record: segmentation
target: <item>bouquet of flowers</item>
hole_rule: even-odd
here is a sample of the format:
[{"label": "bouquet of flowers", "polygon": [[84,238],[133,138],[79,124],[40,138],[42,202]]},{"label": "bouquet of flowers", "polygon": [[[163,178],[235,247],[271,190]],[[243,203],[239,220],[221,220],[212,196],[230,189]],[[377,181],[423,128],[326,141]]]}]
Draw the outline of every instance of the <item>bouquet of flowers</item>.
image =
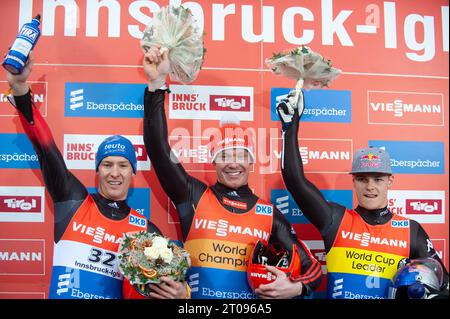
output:
[{"label": "bouquet of flowers", "polygon": [[190,268],[191,264],[189,253],[185,250],[173,243],[167,238],[154,233],[143,232],[125,233],[119,248],[119,269],[123,276],[141,293],[145,296],[152,290],[148,284],[155,283],[160,283],[160,276],[169,276],[178,281],[184,281],[187,270]]},{"label": "bouquet of flowers", "polygon": [[186,84],[190,83],[195,80],[203,63],[205,50],[203,43],[203,36],[197,26],[190,10],[181,6],[175,7],[170,5],[162,8],[157,14],[156,12],[154,16],[143,32],[143,36],[140,42],[142,48],[145,52],[150,48],[157,45],[161,46],[161,50],[169,50],[169,59],[171,67],[170,74],[170,79]]},{"label": "bouquet of flowers", "polygon": [[342,70],[332,67],[331,61],[323,57],[306,46],[302,46],[295,49],[275,54],[271,58],[266,59],[266,63],[272,70],[276,74],[280,74],[297,81],[296,89],[304,88],[309,89],[316,87],[328,87],[329,83],[335,79],[341,72]]}]

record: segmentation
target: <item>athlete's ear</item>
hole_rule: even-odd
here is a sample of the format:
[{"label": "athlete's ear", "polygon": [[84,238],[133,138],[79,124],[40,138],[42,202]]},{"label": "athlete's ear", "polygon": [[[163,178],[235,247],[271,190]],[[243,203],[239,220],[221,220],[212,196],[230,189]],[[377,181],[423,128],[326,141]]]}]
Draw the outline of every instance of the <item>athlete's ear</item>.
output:
[{"label": "athlete's ear", "polygon": [[389,189],[392,185],[394,181],[394,175],[389,175],[388,178],[388,187]]}]

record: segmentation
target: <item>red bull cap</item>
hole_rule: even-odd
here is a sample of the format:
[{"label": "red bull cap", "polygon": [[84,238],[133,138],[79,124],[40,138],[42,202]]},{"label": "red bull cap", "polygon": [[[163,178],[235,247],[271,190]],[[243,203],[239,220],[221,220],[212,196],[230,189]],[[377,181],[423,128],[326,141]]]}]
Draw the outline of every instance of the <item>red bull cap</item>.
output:
[{"label": "red bull cap", "polygon": [[354,155],[352,165],[352,169],[350,174],[371,173],[378,173],[387,174],[391,175],[392,173],[389,154],[383,149],[371,147],[357,150]]}]

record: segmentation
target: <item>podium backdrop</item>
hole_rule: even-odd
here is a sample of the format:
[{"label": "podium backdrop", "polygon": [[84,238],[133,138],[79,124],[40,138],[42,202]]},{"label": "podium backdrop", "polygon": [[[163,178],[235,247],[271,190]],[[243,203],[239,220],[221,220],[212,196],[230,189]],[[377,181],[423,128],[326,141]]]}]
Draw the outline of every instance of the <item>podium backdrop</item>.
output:
[{"label": "podium backdrop", "polygon": [[[35,50],[35,65],[30,79],[35,101],[49,125],[68,167],[91,191],[95,190],[94,158],[97,145],[108,135],[121,134],[130,138],[135,145],[140,166],[128,199],[131,206],[151,219],[167,236],[181,240],[176,210],[160,186],[144,148],[142,136],[143,96],[145,85],[139,39],[149,18],[160,6],[183,3],[191,9],[205,33],[206,56],[202,71],[191,85],[171,83],[171,92],[166,101],[170,142],[176,155],[190,174],[209,183],[215,183],[215,173],[209,162],[207,147],[211,131],[224,113],[234,112],[255,136],[257,160],[248,183],[255,193],[276,205],[294,225],[297,232],[321,262],[326,273],[324,247],[318,232],[302,214],[285,188],[280,172],[281,141],[280,124],[274,111],[277,98],[287,93],[295,85],[294,81],[272,74],[263,61],[274,53],[301,45],[307,45],[331,60],[343,73],[330,87],[305,93],[307,104],[300,128],[300,150],[307,176],[323,193],[326,198],[350,207],[357,205],[349,171],[354,149],[370,146],[384,147],[391,155],[395,181],[389,196],[389,206],[393,212],[419,221],[431,237],[433,244],[448,268],[449,211],[448,207],[449,95],[449,10],[448,1],[323,0],[319,1],[283,0],[188,1],[44,0],[4,0],[0,5],[3,17],[0,21],[0,54],[5,55],[21,25],[40,12],[42,34]],[[16,112],[4,97],[8,87],[4,73],[0,83],[0,298],[47,298],[53,250],[53,205],[45,189],[36,154],[21,127]],[[315,297],[324,296],[325,280]]]}]

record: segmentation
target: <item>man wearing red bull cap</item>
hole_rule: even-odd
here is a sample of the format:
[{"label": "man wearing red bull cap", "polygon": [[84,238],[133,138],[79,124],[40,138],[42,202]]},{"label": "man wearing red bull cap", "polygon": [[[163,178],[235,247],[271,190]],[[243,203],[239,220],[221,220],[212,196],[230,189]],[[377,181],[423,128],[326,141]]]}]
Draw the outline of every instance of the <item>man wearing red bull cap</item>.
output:
[{"label": "man wearing red bull cap", "polygon": [[[297,138],[299,126],[299,120],[304,108],[303,92],[297,102],[292,91],[288,96],[277,105],[277,111],[282,123],[283,150],[282,155],[282,173],[286,187],[305,216],[320,232],[323,238],[326,252],[328,297],[335,299],[383,299],[388,297],[388,287],[397,270],[399,262],[404,258],[417,258],[432,257],[442,263],[425,231],[418,222],[393,214],[388,208],[388,189],[392,186],[394,179],[391,168],[389,155],[385,150],[377,148],[366,148],[357,150],[354,155],[351,172],[354,187],[358,203],[357,207],[352,210],[333,202],[328,202],[317,188],[305,176]],[[448,272],[442,288],[443,294],[448,294]]]},{"label": "man wearing red bull cap", "polygon": [[311,255],[307,248],[300,242],[288,221],[276,208],[256,196],[248,186],[248,177],[255,158],[251,139],[243,134],[243,129],[236,123],[225,121],[218,133],[217,138],[213,139],[211,153],[216,172],[217,182],[211,186],[187,174],[182,165],[171,157],[164,106],[166,91],[165,83],[169,68],[167,52],[162,55],[157,48],[153,48],[144,55],[144,68],[148,81],[148,87],[145,92],[144,125],[144,141],[154,169],[163,188],[176,207],[180,218],[181,229],[185,247],[191,253],[192,267],[188,276],[193,298],[202,299],[247,299],[256,297],[247,282],[247,268],[252,248],[259,240],[266,244],[270,241],[279,242],[287,251],[298,250],[301,261],[301,275],[295,278],[274,267],[268,267],[278,278],[270,284],[260,286],[255,291],[260,298],[290,298],[301,295],[307,295],[319,285],[321,277],[321,266]]},{"label": "man wearing red bull cap", "polygon": [[[54,204],[54,243],[53,266],[49,294],[50,299],[91,299],[122,298],[122,286],[123,278],[118,268],[118,258],[116,254],[123,234],[127,232],[138,231],[160,232],[156,226],[126,204],[126,200],[133,174],[136,174],[136,157],[134,148],[131,142],[122,136],[116,135],[106,138],[100,145],[96,154],[95,167],[98,177],[98,192],[91,195],[86,188],[67,168],[63,158],[54,141],[50,129],[37,108],[33,105],[27,80],[31,72],[33,61],[32,54],[22,74],[16,75],[7,72],[7,78],[13,94],[10,100],[18,111],[22,126],[37,153],[46,188],[50,195]],[[186,294],[186,286],[169,278],[165,278],[163,283],[155,286],[152,298],[184,298]]]}]

